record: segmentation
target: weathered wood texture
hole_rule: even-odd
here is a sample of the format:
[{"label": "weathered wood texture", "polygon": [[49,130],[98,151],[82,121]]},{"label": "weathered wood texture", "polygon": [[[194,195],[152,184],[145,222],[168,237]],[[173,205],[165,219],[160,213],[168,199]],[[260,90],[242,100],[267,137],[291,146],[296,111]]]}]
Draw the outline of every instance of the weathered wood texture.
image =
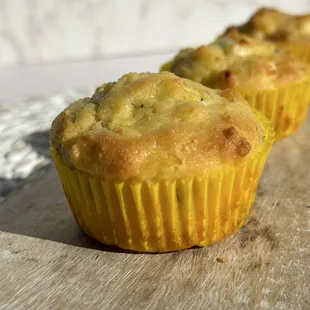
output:
[{"label": "weathered wood texture", "polygon": [[179,252],[155,255],[126,253],[111,247],[105,247],[83,235],[78,229],[66,203],[56,172],[52,170],[28,187],[15,194],[0,206],[0,309],[185,309],[310,309],[310,124],[310,117],[298,134],[275,145],[267,162],[257,195],[255,206],[248,224],[238,233],[218,244],[208,248],[197,248]]}]

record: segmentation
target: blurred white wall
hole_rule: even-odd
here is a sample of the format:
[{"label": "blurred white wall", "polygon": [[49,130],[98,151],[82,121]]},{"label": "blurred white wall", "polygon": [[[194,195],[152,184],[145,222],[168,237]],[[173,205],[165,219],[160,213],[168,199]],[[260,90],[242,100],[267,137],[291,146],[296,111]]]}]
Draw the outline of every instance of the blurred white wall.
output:
[{"label": "blurred white wall", "polygon": [[174,50],[187,45],[196,45],[210,40],[230,23],[240,23],[247,19],[252,12],[260,6],[275,6],[294,13],[301,13],[310,11],[310,0],[182,0],[0,0],[0,66],[55,63],[71,61],[89,60],[130,54],[153,53]]}]

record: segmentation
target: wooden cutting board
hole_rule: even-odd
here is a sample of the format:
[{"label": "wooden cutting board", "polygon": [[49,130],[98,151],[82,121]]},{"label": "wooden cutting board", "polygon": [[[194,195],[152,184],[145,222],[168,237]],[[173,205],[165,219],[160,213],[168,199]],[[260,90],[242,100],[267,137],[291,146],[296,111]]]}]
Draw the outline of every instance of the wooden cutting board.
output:
[{"label": "wooden cutting board", "polygon": [[278,143],[274,146],[267,162],[258,191],[254,208],[248,223],[242,230],[220,243],[208,248],[197,248],[166,254],[134,254],[111,247],[106,247],[89,238],[80,232],[67,205],[59,180],[54,169],[49,171],[27,187],[18,192],[0,206],[0,309],[190,309],[310,309],[310,123],[310,116],[304,126],[297,134]]}]

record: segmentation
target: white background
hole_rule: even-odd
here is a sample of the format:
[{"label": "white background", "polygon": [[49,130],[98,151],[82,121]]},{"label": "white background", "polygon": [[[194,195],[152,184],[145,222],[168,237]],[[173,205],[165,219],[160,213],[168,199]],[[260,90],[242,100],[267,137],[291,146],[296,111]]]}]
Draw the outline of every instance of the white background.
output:
[{"label": "white background", "polygon": [[293,13],[301,13],[310,11],[310,0],[168,0],[0,0],[0,66],[59,63],[77,61],[95,60],[123,55],[165,52],[169,52],[184,46],[205,43],[211,40],[229,24],[243,22],[260,6],[275,6]]}]

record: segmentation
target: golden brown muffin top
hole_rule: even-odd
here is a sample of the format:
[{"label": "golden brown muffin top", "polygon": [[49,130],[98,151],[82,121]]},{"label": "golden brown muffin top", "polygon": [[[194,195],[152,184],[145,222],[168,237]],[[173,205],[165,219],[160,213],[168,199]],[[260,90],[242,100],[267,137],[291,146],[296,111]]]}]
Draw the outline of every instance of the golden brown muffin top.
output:
[{"label": "golden brown muffin top", "polygon": [[299,40],[304,40],[310,42],[310,14],[302,15],[292,15],[285,13],[273,8],[261,8],[251,16],[251,18],[245,24],[238,27],[230,27],[228,30],[232,28],[237,28],[241,32],[252,36],[261,39],[273,41],[278,42],[285,42]]},{"label": "golden brown muffin top", "polygon": [[172,61],[162,66],[162,70],[167,70],[172,72],[181,77],[187,78],[213,88],[232,88],[240,90],[267,89],[282,87],[292,82],[300,81],[307,78],[307,73],[308,65],[301,62],[293,56],[287,53],[279,51],[275,45],[269,42],[252,38],[240,33],[235,29],[231,29],[212,43],[208,45],[204,45],[197,48],[188,48],[180,51]]},{"label": "golden brown muffin top", "polygon": [[117,82],[104,84],[96,90],[92,98],[86,98],[76,101],[67,108],[54,120],[51,130],[51,143],[58,152],[69,165],[77,169],[94,175],[113,180],[142,179],[174,179],[202,175],[211,169],[215,169],[227,164],[235,164],[249,157],[264,141],[265,129],[260,121],[251,111],[246,101],[236,94],[229,90],[224,91],[212,90],[192,81],[180,78],[169,72],[159,73],[129,73],[120,78]]}]

